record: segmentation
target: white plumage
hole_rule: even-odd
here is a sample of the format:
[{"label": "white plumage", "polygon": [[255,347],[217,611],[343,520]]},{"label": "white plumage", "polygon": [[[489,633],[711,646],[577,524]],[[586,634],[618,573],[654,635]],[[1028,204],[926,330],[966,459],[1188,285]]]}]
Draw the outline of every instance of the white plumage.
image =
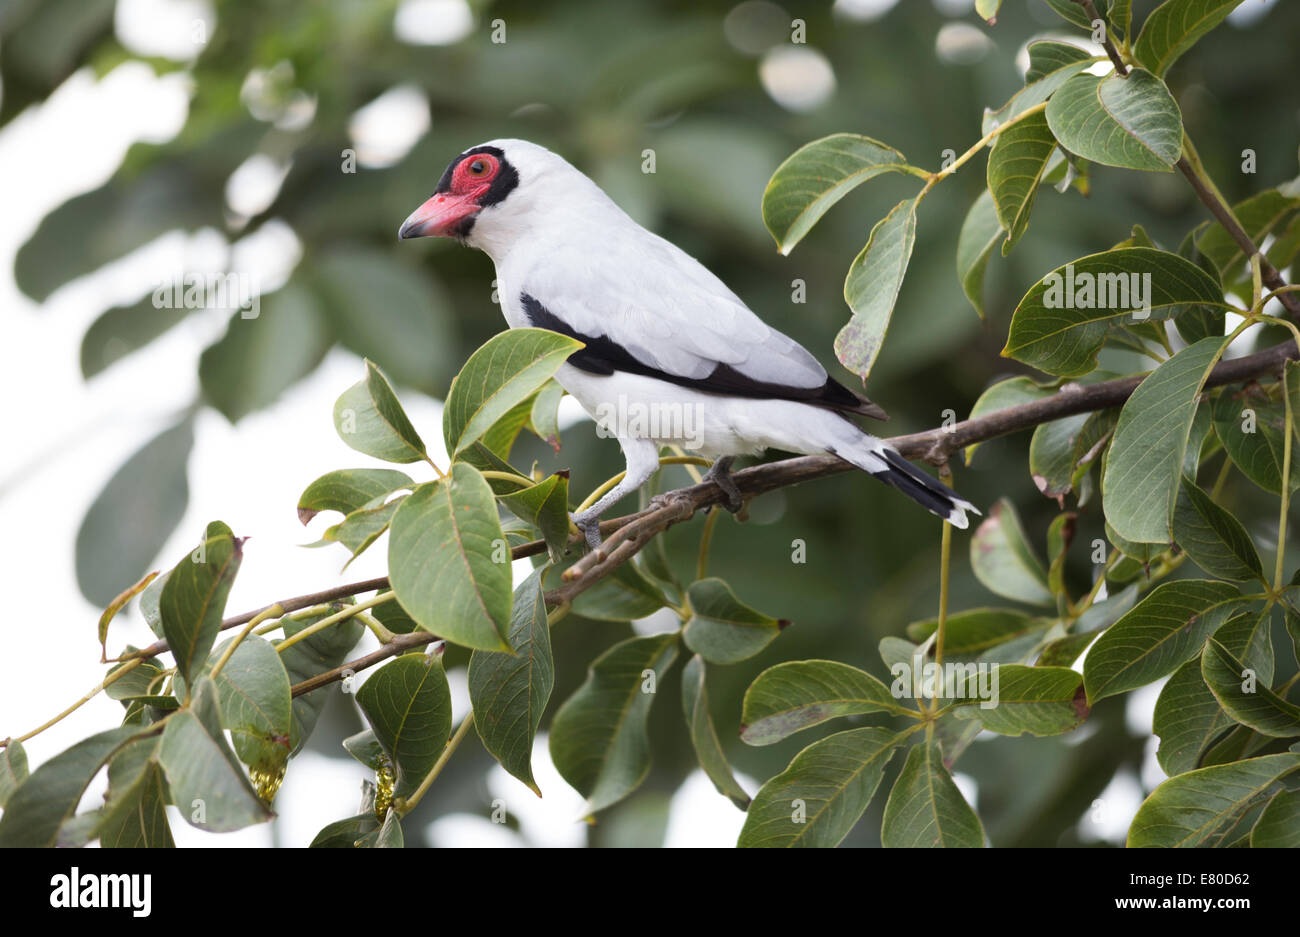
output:
[{"label": "white plumage", "polygon": [[[718,460],[710,475],[727,493],[733,511],[739,498],[727,472],[732,457],[774,448],[806,454],[833,453],[899,489],[956,526],[965,528],[972,506],[846,418],[845,413],[883,416],[883,411],[839,385],[804,347],[759,319],[721,280],[676,246],[638,225],[589,179],[556,154],[525,140],[501,139],[472,148],[453,160],[433,197],[405,221],[400,236],[451,235],[489,254],[496,266],[498,291],[506,321],[512,327],[540,326],[573,335],[588,343],[555,375],[560,384],[621,443],[629,464],[625,479],[576,520],[595,546],[599,515],[625,495],[639,488],[657,470],[659,448],[671,442]],[[628,418],[659,413],[660,420]]]}]

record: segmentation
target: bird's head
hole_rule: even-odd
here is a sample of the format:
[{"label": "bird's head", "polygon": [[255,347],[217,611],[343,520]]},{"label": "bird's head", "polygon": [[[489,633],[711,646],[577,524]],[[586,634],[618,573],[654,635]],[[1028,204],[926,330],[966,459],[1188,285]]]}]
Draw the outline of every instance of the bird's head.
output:
[{"label": "bird's head", "polygon": [[399,228],[399,238],[451,237],[493,253],[493,248],[508,248],[510,242],[555,213],[562,211],[574,186],[595,186],[562,158],[544,148],[524,140],[501,139],[475,146],[457,155],[445,169],[431,197],[410,215]]}]

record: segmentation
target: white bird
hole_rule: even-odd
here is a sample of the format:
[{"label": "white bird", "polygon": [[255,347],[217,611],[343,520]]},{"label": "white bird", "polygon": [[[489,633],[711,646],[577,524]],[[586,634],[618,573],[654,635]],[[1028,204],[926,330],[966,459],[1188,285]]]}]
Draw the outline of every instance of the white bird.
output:
[{"label": "white bird", "polygon": [[722,281],[684,251],[636,223],[585,175],[555,153],[525,140],[499,139],[469,149],[452,159],[431,197],[403,222],[398,237],[448,236],[487,253],[495,264],[500,302],[509,327],[541,327],[585,342],[556,372],[556,380],[595,418],[602,433],[616,435],[628,463],[624,479],[573,520],[594,550],[600,544],[599,517],[618,500],[640,488],[658,470],[660,447],[673,444],[715,460],[707,476],[724,491],[730,511],[741,509],[741,496],[729,473],[733,458],[773,448],[798,453],[835,455],[897,489],[956,527],[967,528],[966,512],[979,510],[848,419],[850,414],[888,419],[881,408],[835,381],[804,347],[757,317]]}]

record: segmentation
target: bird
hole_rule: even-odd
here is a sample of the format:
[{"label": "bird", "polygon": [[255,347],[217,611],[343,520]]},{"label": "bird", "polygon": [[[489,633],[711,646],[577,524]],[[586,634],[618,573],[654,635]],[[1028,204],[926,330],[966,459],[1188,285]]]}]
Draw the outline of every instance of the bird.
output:
[{"label": "bird", "polygon": [[980,513],[971,503],[903,457],[895,448],[859,427],[851,417],[888,418],[882,408],[835,380],[806,348],[765,322],[699,261],[630,218],[596,183],[555,152],[523,139],[497,139],[466,149],[449,162],[430,197],[401,223],[398,238],[446,237],[487,253],[495,265],[500,306],[510,328],[539,328],[563,334],[583,343],[557,370],[555,380],[596,420],[600,434],[616,436],[627,463],[623,479],[572,520],[593,550],[600,548],[599,518],[620,499],[640,489],[658,471],[661,447],[675,444],[713,461],[705,479],[720,487],[727,510],[740,512],[744,501],[730,471],[735,459],[771,450],[836,456],[891,486],[958,529],[968,527],[967,512]]}]

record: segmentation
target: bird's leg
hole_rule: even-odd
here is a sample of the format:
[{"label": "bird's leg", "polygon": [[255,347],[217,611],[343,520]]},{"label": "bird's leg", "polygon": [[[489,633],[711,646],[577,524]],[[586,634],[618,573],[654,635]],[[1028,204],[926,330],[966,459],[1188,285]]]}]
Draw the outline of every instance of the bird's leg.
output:
[{"label": "bird's leg", "polygon": [[583,512],[571,515],[574,523],[582,533],[592,550],[597,550],[601,544],[599,525],[601,515],[623,497],[639,489],[659,469],[658,448],[653,441],[643,439],[620,439],[626,459],[627,466],[624,478],[613,488]]},{"label": "bird's leg", "polygon": [[714,461],[708,472],[704,475],[702,481],[711,481],[719,487],[725,495],[727,499],[722,503],[731,513],[736,514],[743,508],[743,498],[730,473],[730,468],[734,461],[734,456],[723,456]]}]

